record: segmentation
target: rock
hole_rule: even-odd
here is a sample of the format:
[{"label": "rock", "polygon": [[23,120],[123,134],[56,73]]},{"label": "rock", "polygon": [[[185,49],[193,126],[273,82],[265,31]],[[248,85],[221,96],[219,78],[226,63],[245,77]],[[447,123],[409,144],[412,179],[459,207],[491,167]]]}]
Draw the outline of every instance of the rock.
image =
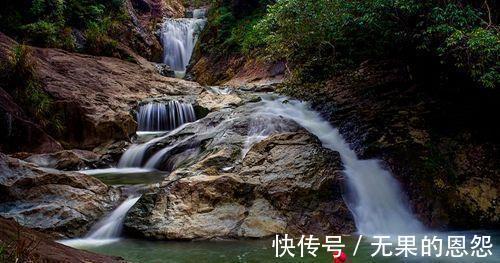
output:
[{"label": "rock", "polygon": [[209,92],[204,92],[199,95],[196,101],[197,105],[198,105],[211,111],[218,110],[223,108],[240,106],[243,101],[238,95],[234,94],[216,94]]},{"label": "rock", "polygon": [[163,76],[168,77],[175,78],[175,71],[171,69],[169,65],[159,63],[155,63],[154,65],[158,73]]},{"label": "rock", "polygon": [[125,3],[125,9],[130,18],[122,25],[124,29],[120,30],[118,38],[122,44],[129,47],[142,56],[151,61],[159,62],[162,60],[163,48],[156,34],[159,25],[164,17],[182,17],[185,9],[184,8],[182,0],[127,0]]},{"label": "rock", "polygon": [[302,131],[276,134],[253,146],[238,167],[231,169],[222,169],[240,158],[235,152],[241,153],[227,145],[205,145],[204,149],[211,154],[199,154],[205,157],[191,165],[175,170],[161,185],[157,190],[143,196],[129,213],[125,224],[129,232],[149,238],[160,239],[189,239],[244,238],[261,238],[283,233],[298,235],[302,233],[315,234],[350,233],[354,231],[354,223],[341,195],[341,187],[343,183],[341,162],[338,153],[322,148],[319,140],[309,133]]},{"label": "rock", "polygon": [[[268,85],[280,83],[284,80],[285,68],[284,63],[278,62],[272,63],[253,59],[249,59],[242,55],[221,56],[202,54],[196,48],[193,54],[192,62],[188,67],[187,76],[203,85],[225,85],[232,86],[255,85]],[[200,43],[206,41],[210,41],[205,33],[200,36]],[[209,32],[207,29],[203,32]]]},{"label": "rock", "polygon": [[58,152],[47,154],[38,154],[32,155],[24,160],[35,164],[42,167],[52,168],[60,170],[72,171],[81,170],[88,167],[93,166],[93,164],[99,160],[100,156],[93,152],[82,150],[66,150]]},{"label": "rock", "polygon": [[20,225],[51,234],[60,238],[81,236],[87,232],[91,225],[97,221],[106,211],[110,210],[119,198],[119,193],[114,189],[107,186],[93,177],[73,172],[64,172],[47,168],[41,168],[33,164],[9,157],[0,152],[0,215],[7,218],[14,218]]},{"label": "rock", "polygon": [[320,141],[314,136],[306,132],[276,134],[253,146],[243,161],[243,166],[239,174],[241,178],[245,181],[259,184],[256,191],[265,196],[276,210],[283,211],[287,219],[287,233],[310,233],[319,234],[338,233],[352,233],[355,229],[350,212],[343,201],[341,189],[344,185],[341,160],[339,154],[322,147]]},{"label": "rock", "polygon": [[130,142],[124,141],[119,141],[117,142],[113,142],[94,148],[93,151],[95,153],[99,156],[98,162],[92,163],[91,167],[100,168],[105,168],[114,165],[118,162],[122,155],[131,144]]},{"label": "rock", "polygon": [[[137,125],[131,112],[137,103],[150,97],[157,97],[169,95],[196,94],[201,93],[201,87],[197,83],[164,77],[156,73],[153,66],[149,63],[143,62],[136,64],[113,58],[92,56],[67,52],[55,49],[33,48],[33,54],[37,67],[37,73],[43,84],[43,89],[53,98],[56,111],[61,114],[61,125],[65,128],[60,136],[53,135],[65,148],[70,149],[74,148],[88,150],[114,141],[127,140],[135,132]],[[0,54],[4,55],[11,51],[16,42],[0,33]],[[27,151],[30,149],[16,149],[20,151]]]},{"label": "rock", "polygon": [[[14,220],[10,220],[0,217],[0,245],[3,250],[2,259],[6,262],[39,262],[54,263],[58,262],[77,263],[100,263],[104,262],[109,263],[113,263],[126,262],[120,258],[102,255],[82,250],[79,250],[54,242],[50,236],[24,227],[18,224]],[[10,258],[8,255],[12,255]]]},{"label": "rock", "polygon": [[28,119],[21,108],[15,103],[9,94],[0,88],[0,124],[2,128],[0,131],[0,152],[8,152],[27,151],[36,153],[47,152],[52,152],[62,150],[62,145],[49,135],[37,124]]},{"label": "rock", "polygon": [[[492,179],[479,178],[471,178],[458,187],[458,200],[455,202],[460,209],[475,216],[471,218],[478,218],[483,221],[494,222],[500,222],[500,208],[497,204],[500,202],[499,193],[499,185],[494,183]],[[474,220],[468,219],[474,221]]]}]

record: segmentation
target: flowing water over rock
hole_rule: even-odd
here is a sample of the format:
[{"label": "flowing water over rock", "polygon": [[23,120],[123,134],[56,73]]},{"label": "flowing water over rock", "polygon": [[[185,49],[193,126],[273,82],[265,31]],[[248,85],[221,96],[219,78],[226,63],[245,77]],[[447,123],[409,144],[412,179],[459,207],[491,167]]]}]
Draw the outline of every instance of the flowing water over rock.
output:
[{"label": "flowing water over rock", "polygon": [[175,71],[183,75],[189,62],[198,36],[206,22],[204,18],[205,11],[200,10],[193,11],[193,18],[166,19],[161,30],[161,38],[164,50],[163,62],[171,67]]},{"label": "flowing water over rock", "polygon": [[140,196],[135,196],[135,195],[128,198],[114,210],[108,215],[99,221],[90,231],[85,237],[81,239],[77,239],[60,241],[60,243],[67,245],[76,247],[89,246],[98,246],[107,244],[112,243],[118,241],[122,230],[124,220],[127,213],[134,204],[139,200]]},{"label": "flowing water over rock", "polygon": [[[322,118],[318,112],[314,111],[305,103],[282,98],[280,99],[265,99],[262,105],[257,109],[261,112],[258,116],[273,114],[296,121],[300,125],[318,137],[325,147],[339,152],[341,156],[347,177],[348,187],[348,204],[354,216],[358,232],[365,235],[382,234],[415,233],[423,232],[423,226],[412,214],[406,204],[404,195],[398,183],[389,172],[382,167],[378,160],[359,160],[355,153],[344,140],[337,129],[332,127],[330,123]],[[256,132],[258,139],[262,137],[262,133]]]},{"label": "flowing water over rock", "polygon": [[[149,149],[156,144],[160,142],[169,136],[169,135],[174,134],[184,126],[180,126],[173,130],[162,136],[153,139],[149,141],[142,144],[135,144],[129,147],[119,160],[118,165],[119,170],[123,170],[134,169],[143,167],[145,168],[140,170],[155,168],[157,166],[157,162],[153,161],[154,160],[160,161],[162,156],[167,153],[171,149],[173,149],[175,145],[169,146],[161,150],[152,156],[150,159],[146,160],[145,159]],[[161,156],[158,154],[163,153]]]},{"label": "flowing water over rock", "polygon": [[[386,169],[376,160],[360,160],[339,133],[338,129],[333,127],[306,103],[272,95],[263,97],[262,101],[211,113],[205,118],[193,123],[189,123],[140,145],[134,145],[122,156],[121,165],[125,166],[155,168],[166,163],[173,156],[172,162],[188,159],[194,156],[202,156],[215,147],[239,146],[243,153],[235,157],[230,153],[224,158],[218,153],[214,153],[220,169],[212,177],[186,177],[176,182],[185,182],[167,191],[170,198],[183,191],[190,193],[197,192],[213,187],[216,182],[225,182],[222,178],[230,178],[247,166],[239,176],[247,174],[248,178],[255,178],[254,173],[249,173],[253,168],[251,160],[266,152],[267,146],[260,152],[255,149],[266,140],[272,140],[266,145],[287,145],[272,141],[277,134],[292,134],[297,131],[297,124],[319,138],[323,147],[339,152],[343,167],[347,185],[345,199],[354,217],[358,232],[363,235],[388,234],[418,234],[426,230],[412,214],[406,203],[404,194],[398,183]],[[96,251],[123,256],[132,261],[141,262],[153,262],[158,258],[167,257],[171,259],[177,257],[181,262],[193,257],[200,248],[206,246],[206,251],[218,251],[211,257],[204,258],[208,262],[229,262],[236,257],[258,261],[274,261],[273,255],[268,253],[271,242],[266,240],[251,244],[241,240],[221,245],[215,242],[195,243],[157,242],[122,239],[115,242],[127,211],[137,202],[138,197],[131,197],[107,217],[101,220],[91,232],[83,239],[63,242],[76,247],[88,247]],[[374,251],[368,242],[363,241],[354,262],[366,262],[374,259],[369,255]],[[180,215],[159,214],[157,218],[174,220],[173,228],[190,224]],[[147,204],[148,194],[130,211],[127,220],[135,216],[139,208]],[[181,169],[193,169],[194,173],[203,168],[202,162],[196,162]],[[400,257],[376,258],[376,262],[402,262]],[[219,193],[227,198],[228,185],[223,183],[223,189],[206,191],[213,193]],[[227,245],[240,246],[241,255],[236,255],[227,249]],[[346,237],[345,241],[349,248],[354,247],[356,239]],[[201,151],[197,141],[206,141]],[[174,202],[183,206],[186,198]],[[153,221],[145,227],[152,228],[157,222]],[[202,185],[198,188],[189,188],[195,183]],[[201,221],[209,212],[200,213]],[[227,261],[221,260],[221,255],[231,259]],[[325,254],[320,257],[326,261],[329,255]],[[233,211],[226,207],[229,215],[233,215]],[[188,215],[191,221],[196,213]],[[292,159],[297,157],[302,154],[293,154]],[[165,213],[161,209],[153,213]],[[131,249],[138,249],[133,253],[129,253]],[[312,259],[304,262],[317,262]],[[214,179],[202,184],[210,178]],[[169,203],[163,200],[161,204]],[[204,229],[207,225],[201,224]],[[224,170],[226,166],[231,168]],[[192,203],[198,205],[197,201]],[[126,223],[127,228],[131,226]]]},{"label": "flowing water over rock", "polygon": [[[330,123],[322,118],[319,113],[313,110],[305,103],[285,98],[264,96],[262,101],[251,106],[249,112],[252,112],[247,135],[242,151],[243,159],[252,146],[273,134],[290,131],[290,126],[285,122],[276,122],[277,119],[282,118],[292,120],[319,138],[323,146],[340,153],[347,179],[347,192],[345,196],[348,204],[354,216],[358,232],[362,234],[380,234],[419,233],[423,231],[423,226],[412,214],[406,203],[405,197],[398,183],[389,172],[382,167],[378,160],[360,160],[339,133],[338,129],[332,127]],[[180,144],[186,144],[191,137],[163,147],[154,153],[149,153],[149,160],[144,160],[148,150],[172,134],[170,133],[140,145],[134,145],[123,155],[119,167],[144,167],[150,169],[158,168],[160,164],[164,164],[170,152]],[[182,149],[190,149],[177,155],[177,159],[167,160],[171,162],[168,167],[175,167],[175,163],[199,154],[197,147],[186,147]]]},{"label": "flowing water over rock", "polygon": [[195,112],[193,107],[190,103],[186,103],[175,100],[172,100],[167,103],[151,102],[140,106],[139,110],[137,114],[138,128],[139,131],[167,131],[172,130],[188,122],[192,122],[196,120]]}]

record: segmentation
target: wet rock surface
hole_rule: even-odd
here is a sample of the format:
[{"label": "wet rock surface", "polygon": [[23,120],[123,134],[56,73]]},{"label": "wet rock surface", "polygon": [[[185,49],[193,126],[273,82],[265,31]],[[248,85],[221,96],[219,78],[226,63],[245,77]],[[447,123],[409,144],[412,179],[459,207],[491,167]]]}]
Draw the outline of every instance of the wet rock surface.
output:
[{"label": "wet rock surface", "polygon": [[98,220],[104,213],[113,207],[118,200],[120,195],[118,191],[107,186],[93,177],[73,172],[64,172],[53,169],[40,167],[5,155],[0,152],[0,215],[7,218],[13,218],[21,225],[60,237],[74,237],[84,235],[92,224]]},{"label": "wet rock surface", "polygon": [[342,199],[341,189],[343,185],[342,167],[338,153],[323,148],[316,137],[301,128],[295,122],[278,117],[272,117],[273,131],[271,136],[249,145],[247,139],[250,128],[256,121],[251,112],[255,109],[247,104],[236,108],[226,108],[209,114],[204,118],[194,123],[188,124],[181,130],[166,136],[152,146],[150,152],[156,152],[168,146],[173,146],[159,161],[157,168],[173,171],[158,187],[144,195],[128,214],[125,225],[128,232],[140,236],[157,239],[206,239],[229,238],[259,238],[281,233],[297,234],[304,233],[320,234],[335,233],[352,233],[355,227],[350,213]]},{"label": "wet rock surface", "polygon": [[92,167],[100,158],[100,156],[94,152],[82,150],[65,150],[57,152],[48,154],[38,154],[32,155],[25,159],[24,160],[42,167],[52,168],[60,170],[71,171],[81,170],[88,167]]},{"label": "wet rock surface", "polygon": [[364,63],[360,68],[332,78],[324,85],[317,86],[313,92],[299,89],[287,93],[306,100],[314,102],[315,107],[331,120],[338,127],[345,138],[362,158],[380,158],[403,185],[404,190],[408,194],[413,210],[425,224],[434,228],[494,228],[498,226],[500,210],[498,206],[499,178],[500,165],[499,160],[498,128],[492,122],[498,98],[498,91],[490,90],[475,90],[466,95],[455,95],[466,91],[448,90],[440,90],[432,76],[425,76],[427,83],[415,83],[406,65],[396,61],[383,61],[376,63]]}]

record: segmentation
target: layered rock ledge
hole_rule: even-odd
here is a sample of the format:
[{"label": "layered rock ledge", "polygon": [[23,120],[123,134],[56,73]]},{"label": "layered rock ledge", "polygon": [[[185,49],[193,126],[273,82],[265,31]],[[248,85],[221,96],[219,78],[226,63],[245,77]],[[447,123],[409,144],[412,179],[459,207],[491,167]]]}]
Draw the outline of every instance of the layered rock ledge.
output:
[{"label": "layered rock ledge", "polygon": [[115,206],[120,197],[120,191],[107,186],[93,177],[73,172],[64,172],[53,169],[39,167],[33,164],[9,157],[0,152],[0,216],[14,219],[23,226],[47,233],[59,238],[66,237],[76,237],[84,235],[92,225],[108,211]]},{"label": "layered rock ledge", "polygon": [[[136,131],[137,124],[131,111],[139,102],[147,98],[169,95],[180,95],[197,94],[201,92],[201,87],[197,83],[162,76],[157,73],[151,63],[139,58],[138,62],[134,63],[110,57],[99,57],[67,52],[63,50],[33,47],[33,55],[37,70],[37,74],[43,85],[44,91],[53,98],[53,102],[61,116],[61,124],[64,128],[61,135],[53,137],[66,148],[91,149],[111,141],[126,140]],[[29,146],[40,141],[47,141],[49,137],[45,132],[37,137],[35,133],[29,133],[35,137],[29,139],[31,143],[26,143],[26,149],[19,148],[18,145],[10,145],[11,137],[17,134],[23,134],[23,130],[14,130],[7,134],[2,134],[3,140],[1,149],[5,152],[25,151],[42,152],[51,152],[61,150],[60,146],[52,148],[48,147],[31,149]],[[0,32],[0,61],[8,58],[17,43]],[[13,119],[15,123],[10,126],[22,129],[25,125],[16,125],[17,122],[28,121],[19,114]],[[13,115],[8,110],[6,114]]]}]

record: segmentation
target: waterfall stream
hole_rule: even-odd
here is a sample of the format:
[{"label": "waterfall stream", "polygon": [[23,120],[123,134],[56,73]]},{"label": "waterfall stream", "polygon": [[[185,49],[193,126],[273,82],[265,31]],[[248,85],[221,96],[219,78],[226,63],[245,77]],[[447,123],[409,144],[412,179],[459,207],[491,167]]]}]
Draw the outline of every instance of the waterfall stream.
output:
[{"label": "waterfall stream", "polygon": [[109,214],[103,218],[93,226],[89,233],[83,238],[79,239],[75,239],[60,241],[60,243],[70,246],[76,247],[97,246],[103,245],[111,243],[118,241],[122,230],[123,224],[125,217],[128,212],[139,199],[141,197],[134,195],[129,197]]},{"label": "waterfall stream", "polygon": [[189,62],[198,36],[207,21],[204,18],[206,10],[197,9],[193,11],[193,18],[187,18],[173,19],[169,18],[164,21],[161,31],[161,38],[164,49],[163,62],[169,66],[180,75],[183,75]]},{"label": "waterfall stream", "polygon": [[86,238],[90,239],[94,239],[101,240],[118,238],[121,232],[122,228],[123,222],[127,213],[138,200],[139,200],[140,196],[132,196],[127,199],[121,204],[110,214],[102,219],[97,223],[86,237]]},{"label": "waterfall stream", "polygon": [[[413,216],[406,203],[405,196],[398,183],[389,172],[382,167],[378,160],[360,160],[342,137],[337,129],[332,127],[330,123],[322,118],[319,113],[313,110],[305,103],[293,100],[265,98],[257,110],[256,115],[259,119],[264,115],[275,115],[293,120],[313,134],[317,136],[325,147],[339,152],[344,166],[344,172],[347,178],[348,190],[347,204],[352,212],[359,233],[366,235],[412,233],[420,233],[424,230],[422,224]],[[253,140],[254,144],[266,136],[258,136],[258,140]]]},{"label": "waterfall stream", "polygon": [[[383,168],[378,160],[361,160],[345,141],[337,129],[333,127],[306,103],[281,97],[264,96],[261,102],[252,105],[252,119],[249,125],[250,129],[242,151],[244,157],[251,147],[256,143],[275,133],[288,132],[293,125],[285,122],[276,122],[276,118],[284,118],[293,121],[318,137],[325,147],[340,153],[347,184],[347,190],[344,196],[347,204],[353,215],[359,233],[365,235],[386,234],[419,233],[424,232],[424,227],[413,215],[408,207],[405,196],[399,184],[392,176],[390,172]],[[143,168],[151,170],[158,169],[160,164],[175,168],[175,163],[198,154],[197,147],[185,147],[193,139],[192,135],[160,149],[154,148],[156,152],[150,152],[156,144],[183,129],[183,125],[166,134],[142,144],[132,145],[121,157],[118,167],[122,169],[131,169]],[[94,238],[94,233],[105,232],[109,230],[97,230],[88,236]],[[150,111],[159,105],[145,107]],[[173,117],[162,110],[162,114],[168,115],[167,119]],[[143,114],[154,118],[158,117],[153,114]],[[185,145],[179,149],[179,145]]]}]

